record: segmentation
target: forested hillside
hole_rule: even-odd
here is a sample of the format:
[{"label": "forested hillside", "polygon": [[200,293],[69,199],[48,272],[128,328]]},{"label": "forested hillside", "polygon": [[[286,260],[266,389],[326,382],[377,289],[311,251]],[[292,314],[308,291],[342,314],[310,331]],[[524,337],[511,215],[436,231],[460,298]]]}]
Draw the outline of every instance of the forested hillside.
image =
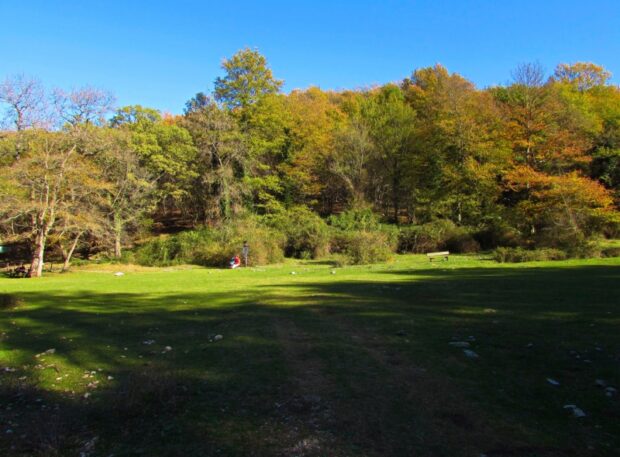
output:
[{"label": "forested hillside", "polygon": [[[37,80],[11,75],[0,86],[0,100],[6,109],[5,128],[0,133],[0,244],[28,243],[32,276],[41,275],[46,249],[69,260],[75,252],[85,256],[100,252],[120,259],[126,247],[136,248],[132,258],[144,263],[191,262],[218,265],[245,239],[249,239],[255,263],[277,261],[283,255],[318,257],[338,252],[354,263],[385,257],[388,251],[418,251],[445,248],[464,252],[500,247],[532,249],[545,247],[555,255],[592,255],[591,239],[618,236],[620,194],[620,91],[604,68],[590,63],[560,64],[549,78],[537,64],[523,64],[514,70],[507,85],[482,89],[440,65],[418,69],[400,82],[361,90],[325,91],[315,87],[283,93],[265,58],[255,50],[243,49],[222,64],[222,76],[215,80],[213,93],[198,93],[187,102],[183,115],[174,116],[138,105],[115,108],[112,94],[90,87],[69,91],[47,91]],[[179,233],[171,237],[153,238],[161,233]]]}]

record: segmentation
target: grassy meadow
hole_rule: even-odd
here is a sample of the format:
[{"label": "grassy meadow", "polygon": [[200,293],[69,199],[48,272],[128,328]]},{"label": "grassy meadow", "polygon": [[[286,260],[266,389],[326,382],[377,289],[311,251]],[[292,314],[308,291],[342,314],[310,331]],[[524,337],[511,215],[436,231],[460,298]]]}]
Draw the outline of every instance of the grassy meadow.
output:
[{"label": "grassy meadow", "polygon": [[[312,456],[618,456],[620,444],[620,376],[620,258],[501,265],[478,257],[452,256],[448,262],[428,262],[425,256],[407,255],[381,265],[334,268],[328,263],[293,261],[271,267],[224,270],[196,268],[142,268],[101,264],[31,280],[0,278],[0,456]],[[582,418],[564,405],[574,405],[586,414]]]}]

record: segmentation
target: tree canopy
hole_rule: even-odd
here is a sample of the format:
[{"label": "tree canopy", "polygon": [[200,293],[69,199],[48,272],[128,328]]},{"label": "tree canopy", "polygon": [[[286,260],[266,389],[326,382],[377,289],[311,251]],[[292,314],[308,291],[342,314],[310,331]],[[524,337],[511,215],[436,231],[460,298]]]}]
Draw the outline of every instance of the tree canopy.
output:
[{"label": "tree canopy", "polygon": [[61,252],[67,263],[75,250],[86,254],[108,250],[119,258],[124,247],[152,234],[201,226],[213,226],[250,214],[282,222],[287,211],[315,224],[307,211],[326,217],[349,211],[371,211],[379,220],[401,226],[445,222],[477,234],[491,234],[497,246],[501,230],[519,234],[515,243],[527,246],[550,245],[598,236],[617,236],[620,198],[620,88],[609,83],[610,73],[601,66],[586,62],[559,65],[549,78],[538,64],[524,64],[513,70],[511,83],[479,90],[472,82],[440,65],[417,69],[399,83],[358,90],[326,91],[317,87],[281,93],[282,81],[275,78],[264,56],[254,49],[243,49],[222,63],[223,75],[215,79],[213,92],[201,91],[187,101],[183,115],[171,116],[138,104],[112,110],[114,99],[108,92],[90,87],[69,91],[47,91],[39,81],[21,76],[8,77],[0,86],[5,130],[0,131],[0,238],[30,245],[32,273],[40,274],[46,248]]}]

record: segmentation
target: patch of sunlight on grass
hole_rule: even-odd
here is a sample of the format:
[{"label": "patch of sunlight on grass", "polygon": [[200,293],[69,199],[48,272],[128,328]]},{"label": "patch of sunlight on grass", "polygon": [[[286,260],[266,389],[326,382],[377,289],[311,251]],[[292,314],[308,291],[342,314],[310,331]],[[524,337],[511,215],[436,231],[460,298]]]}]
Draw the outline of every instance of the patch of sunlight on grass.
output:
[{"label": "patch of sunlight on grass", "polygon": [[366,311],[364,312],[356,312],[355,314],[356,316],[365,317],[381,318],[392,317],[397,317],[402,316],[405,314],[403,313],[383,311]]},{"label": "patch of sunlight on grass", "polygon": [[582,313],[574,312],[556,311],[551,312],[546,312],[538,313],[533,317],[541,319],[549,318],[560,319],[574,319],[582,317]]},{"label": "patch of sunlight on grass", "polygon": [[455,308],[450,311],[453,314],[472,315],[476,315],[495,316],[499,314],[498,310],[491,308],[484,308],[476,307],[474,308]]}]

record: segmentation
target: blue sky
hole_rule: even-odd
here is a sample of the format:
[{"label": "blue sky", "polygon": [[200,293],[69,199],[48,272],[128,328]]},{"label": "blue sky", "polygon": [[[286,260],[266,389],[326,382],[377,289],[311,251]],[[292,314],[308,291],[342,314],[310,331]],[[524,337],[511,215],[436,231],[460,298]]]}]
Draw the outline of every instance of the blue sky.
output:
[{"label": "blue sky", "polygon": [[508,82],[512,68],[521,62],[539,61],[550,73],[559,62],[591,61],[601,64],[620,78],[620,0],[530,0],[340,1],[245,1],[223,2],[171,0],[167,1],[122,1],[0,0],[0,78],[19,73],[37,77],[47,86],[69,88],[89,85],[107,89],[115,94],[119,105],[140,104],[179,114],[186,100],[199,91],[211,91],[215,77],[221,75],[220,62],[244,47],[256,48],[267,57],[276,77],[285,80],[285,90],[316,85],[326,89],[357,88],[399,80],[411,74],[413,69],[440,63],[470,79],[481,87]]}]

